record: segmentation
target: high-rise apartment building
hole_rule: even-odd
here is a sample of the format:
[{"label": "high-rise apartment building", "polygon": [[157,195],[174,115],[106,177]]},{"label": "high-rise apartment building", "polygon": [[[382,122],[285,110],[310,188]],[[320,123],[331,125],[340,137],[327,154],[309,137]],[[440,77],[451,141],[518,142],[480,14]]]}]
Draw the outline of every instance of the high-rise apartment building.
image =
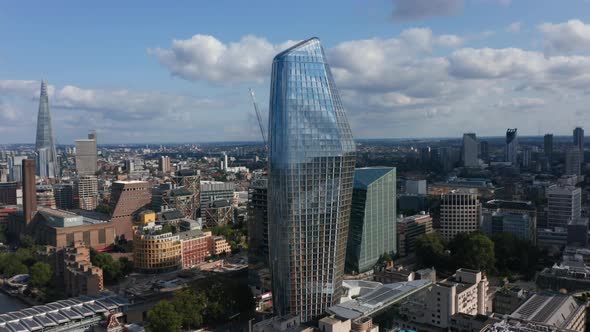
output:
[{"label": "high-rise apartment building", "polygon": [[115,226],[116,232],[118,236],[123,236],[128,240],[133,239],[133,221],[139,213],[149,207],[151,203],[151,188],[149,182],[139,181],[117,181],[112,184],[111,193],[110,205],[112,212],[111,219]]},{"label": "high-rise apartment building", "polygon": [[565,175],[581,175],[581,165],[583,157],[583,150],[581,150],[576,146],[571,146],[566,150],[565,161]]},{"label": "high-rise apartment building", "polygon": [[32,219],[34,213],[37,209],[36,187],[35,168],[35,161],[31,159],[26,159],[22,161],[23,193],[23,206],[25,222],[28,225]]},{"label": "high-rise apartment building", "polygon": [[57,155],[54,143],[54,135],[52,127],[50,111],[47,90],[47,83],[43,80],[41,83],[40,102],[37,122],[36,143],[37,160],[36,167],[36,174],[42,177],[54,178],[59,176],[60,171],[57,159]]},{"label": "high-rise apartment building", "polygon": [[56,204],[55,197],[53,191],[53,189],[51,185],[38,185],[36,190],[37,204],[38,207],[43,207],[47,208],[56,209]]},{"label": "high-rise apartment building", "polygon": [[545,134],[544,137],[544,153],[545,157],[549,160],[552,160],[553,150],[553,134]]},{"label": "high-rise apartment building", "polygon": [[25,156],[11,156],[8,160],[9,177],[9,181],[20,182],[22,181],[22,161],[28,158]]},{"label": "high-rise apartment building", "polygon": [[547,225],[550,227],[561,227],[566,228],[570,221],[579,219],[581,216],[581,198],[582,194],[581,189],[573,186],[552,185],[546,189],[546,194],[548,202],[547,215]]},{"label": "high-rise apartment building", "polygon": [[96,133],[97,132],[93,131],[88,135],[88,139],[79,139],[75,141],[76,153],[75,161],[76,163],[76,168],[78,175],[95,175],[97,168],[97,154],[98,156],[97,148]]},{"label": "high-rise apartment building", "polygon": [[450,192],[441,196],[440,223],[440,233],[444,240],[449,241],[453,239],[458,233],[470,233],[478,231],[481,217],[481,206],[477,194],[477,190],[473,189],[462,188]]},{"label": "high-rise apartment building", "polygon": [[324,314],[326,308],[338,302],[341,297],[352,190],[355,159],[355,146],[345,113],[320,41],[316,37],[299,43],[276,56],[273,61],[272,70],[269,127],[269,182],[268,186],[269,204],[269,240],[270,262],[273,279],[273,305],[277,315],[298,314],[303,322]]},{"label": "high-rise apartment building", "polygon": [[346,271],[350,273],[361,273],[371,270],[384,252],[393,255],[397,252],[396,229],[396,169],[389,167],[370,167],[370,168],[355,169],[351,212],[346,253]]},{"label": "high-rise apartment building", "polygon": [[256,261],[260,260],[268,264],[268,181],[266,178],[263,178],[252,181],[248,189],[248,223],[249,245],[248,250],[249,260]]},{"label": "high-rise apartment building", "polygon": [[462,150],[462,158],[463,166],[468,167],[478,167],[478,142],[475,133],[466,133],[463,135]]},{"label": "high-rise apartment building", "polygon": [[83,210],[94,210],[98,205],[98,183],[97,176],[93,175],[86,175],[84,176],[79,176],[75,183],[75,190],[74,201],[77,202],[77,207]]},{"label": "high-rise apartment building", "polygon": [[132,159],[126,159],[125,162],[125,169],[128,174],[129,174],[135,171],[135,161]]},{"label": "high-rise apartment building", "polygon": [[159,160],[158,167],[160,172],[165,173],[170,173],[171,171],[171,160],[169,156],[161,156]]},{"label": "high-rise apartment building", "polygon": [[511,165],[517,165],[518,144],[517,127],[513,129],[508,129],[506,133],[505,148],[504,153],[505,161],[513,164]]}]

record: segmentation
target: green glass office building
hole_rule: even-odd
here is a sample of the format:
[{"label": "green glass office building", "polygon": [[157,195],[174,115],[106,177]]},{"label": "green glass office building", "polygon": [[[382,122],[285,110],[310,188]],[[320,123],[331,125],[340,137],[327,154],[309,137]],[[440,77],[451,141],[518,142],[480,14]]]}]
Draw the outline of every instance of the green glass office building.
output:
[{"label": "green glass office building", "polygon": [[384,252],[392,254],[396,252],[396,169],[389,167],[370,167],[370,168],[355,169],[352,204],[346,255],[346,273],[362,273],[372,269]]}]

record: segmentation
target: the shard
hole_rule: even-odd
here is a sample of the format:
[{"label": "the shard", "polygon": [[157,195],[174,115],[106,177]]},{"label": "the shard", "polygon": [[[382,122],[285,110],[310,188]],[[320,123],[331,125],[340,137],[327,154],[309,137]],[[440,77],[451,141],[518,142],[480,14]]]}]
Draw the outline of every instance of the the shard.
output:
[{"label": "the shard", "polygon": [[295,45],[274,57],[272,68],[269,125],[270,132],[268,202],[270,264],[272,272],[273,306],[278,315],[295,314],[300,315],[302,321],[308,321],[323,314],[326,308],[339,302],[342,292],[342,285],[351,202],[355,159],[355,145],[345,113],[320,41],[315,37]]},{"label": "the shard", "polygon": [[46,81],[41,81],[41,87],[39,109],[38,113],[36,139],[36,145],[35,147],[37,155],[36,170],[36,174],[41,177],[54,178],[59,175],[59,170],[57,160],[57,156],[54,141],[54,136],[52,127]]}]

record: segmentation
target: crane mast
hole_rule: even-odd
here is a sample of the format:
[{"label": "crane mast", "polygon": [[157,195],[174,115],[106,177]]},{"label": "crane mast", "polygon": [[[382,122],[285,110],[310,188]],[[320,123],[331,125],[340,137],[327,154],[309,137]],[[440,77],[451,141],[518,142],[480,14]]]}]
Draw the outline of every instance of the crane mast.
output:
[{"label": "crane mast", "polygon": [[262,137],[265,150],[268,150],[266,135],[263,124],[262,118],[256,101],[254,91],[250,88],[249,90],[252,101],[255,111],[259,125]]}]

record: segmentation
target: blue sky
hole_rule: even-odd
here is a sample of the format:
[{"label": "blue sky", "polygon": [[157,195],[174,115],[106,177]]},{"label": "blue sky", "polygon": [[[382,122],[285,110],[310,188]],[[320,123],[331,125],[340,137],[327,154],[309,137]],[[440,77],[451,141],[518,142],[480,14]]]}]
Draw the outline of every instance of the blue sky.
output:
[{"label": "blue sky", "polygon": [[481,135],[500,135],[508,127],[518,127],[521,134],[553,133],[569,134],[572,128],[589,121],[590,63],[590,0],[440,0],[296,1],[23,1],[3,2],[0,12],[0,143],[34,142],[39,81],[45,79],[49,81],[54,130],[58,143],[72,143],[75,138],[84,137],[89,129],[97,129],[102,143],[153,142],[195,142],[229,140],[258,140],[260,135],[247,92],[248,87],[255,88],[261,109],[267,110],[271,56],[296,41],[313,36],[321,37],[356,138],[458,136],[465,132],[475,132]]}]

